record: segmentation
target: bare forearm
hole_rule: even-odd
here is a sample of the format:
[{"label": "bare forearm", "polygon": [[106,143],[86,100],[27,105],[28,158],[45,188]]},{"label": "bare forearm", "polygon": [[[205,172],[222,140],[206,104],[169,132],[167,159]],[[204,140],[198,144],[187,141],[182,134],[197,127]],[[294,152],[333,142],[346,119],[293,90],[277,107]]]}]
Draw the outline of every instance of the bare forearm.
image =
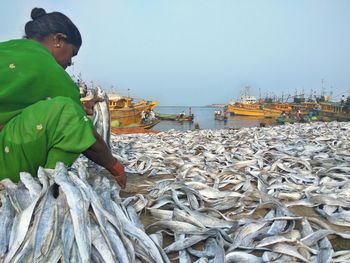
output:
[{"label": "bare forearm", "polygon": [[107,169],[115,178],[119,185],[124,189],[126,185],[126,177],[123,165],[114,158],[110,150],[107,145],[104,141],[102,137],[94,129],[94,134],[96,141],[90,148],[83,152],[84,155],[91,160]]},{"label": "bare forearm", "polygon": [[94,135],[96,139],[96,142],[89,148],[85,151],[83,153],[85,156],[99,165],[104,167],[107,169],[112,165],[113,165],[114,161],[115,161],[110,150],[107,145],[104,141],[102,137],[94,130]]}]

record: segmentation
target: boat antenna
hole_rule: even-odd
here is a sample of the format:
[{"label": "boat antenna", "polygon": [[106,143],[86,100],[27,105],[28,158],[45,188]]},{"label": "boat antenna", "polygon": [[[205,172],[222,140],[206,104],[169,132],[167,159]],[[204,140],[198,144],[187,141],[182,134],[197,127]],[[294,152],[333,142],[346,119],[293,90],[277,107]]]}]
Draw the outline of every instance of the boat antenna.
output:
[{"label": "boat antenna", "polygon": [[324,79],[322,79],[321,82],[321,96],[324,96]]},{"label": "boat antenna", "polygon": [[259,86],[259,101],[261,101],[261,88]]},{"label": "boat antenna", "polygon": [[312,100],[313,94],[313,90],[311,87],[310,92],[310,97],[309,98],[310,102],[314,101]]},{"label": "boat antenna", "polygon": [[331,89],[329,99],[331,102],[333,93],[332,89],[333,91],[333,87],[331,84],[330,89]]},{"label": "boat antenna", "polygon": [[288,95],[285,102],[287,103],[290,96],[291,98],[291,95],[289,94]]}]

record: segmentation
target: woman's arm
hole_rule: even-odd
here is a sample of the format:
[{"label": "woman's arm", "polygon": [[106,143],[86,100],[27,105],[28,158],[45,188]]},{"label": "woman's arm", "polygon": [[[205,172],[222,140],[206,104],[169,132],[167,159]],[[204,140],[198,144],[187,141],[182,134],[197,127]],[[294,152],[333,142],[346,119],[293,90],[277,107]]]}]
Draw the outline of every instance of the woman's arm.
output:
[{"label": "woman's arm", "polygon": [[99,165],[107,169],[116,179],[119,185],[123,188],[125,188],[126,182],[126,178],[125,174],[124,167],[121,163],[114,158],[110,150],[105,142],[101,136],[94,129],[94,134],[96,141],[92,146],[82,153],[85,155],[85,156]]}]

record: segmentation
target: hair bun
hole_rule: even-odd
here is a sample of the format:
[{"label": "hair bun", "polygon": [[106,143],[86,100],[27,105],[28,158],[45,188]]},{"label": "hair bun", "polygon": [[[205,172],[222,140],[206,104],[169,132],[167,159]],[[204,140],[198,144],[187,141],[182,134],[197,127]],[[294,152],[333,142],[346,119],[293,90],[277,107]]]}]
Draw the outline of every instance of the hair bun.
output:
[{"label": "hair bun", "polygon": [[40,17],[45,15],[46,13],[46,11],[42,8],[33,8],[31,12],[31,16],[32,20],[38,19]]}]

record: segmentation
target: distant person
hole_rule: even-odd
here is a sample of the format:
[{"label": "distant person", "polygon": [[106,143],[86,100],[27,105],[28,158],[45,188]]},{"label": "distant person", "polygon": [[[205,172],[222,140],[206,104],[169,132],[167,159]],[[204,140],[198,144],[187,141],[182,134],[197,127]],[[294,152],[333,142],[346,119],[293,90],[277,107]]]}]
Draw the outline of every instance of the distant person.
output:
[{"label": "distant person", "polygon": [[146,121],[146,113],[143,109],[141,112],[141,120],[144,124]]},{"label": "distant person", "polygon": [[195,123],[194,126],[195,131],[196,130],[200,130],[200,126],[199,123]]},{"label": "distant person", "polygon": [[281,120],[284,122],[286,121],[288,117],[287,116],[285,111],[282,111],[279,118]]},{"label": "distant person", "polygon": [[343,105],[345,104],[345,95],[342,95],[341,100],[340,104],[341,102],[341,105]]},{"label": "distant person", "polygon": [[149,120],[152,121],[156,119],[156,118],[155,114],[153,110],[150,110],[149,115]]},{"label": "distant person", "polygon": [[314,115],[313,111],[309,111],[308,114],[308,118],[311,120]]},{"label": "distant person", "polygon": [[179,114],[179,118],[183,118],[185,115],[185,111],[183,111]]},{"label": "distant person", "polygon": [[194,114],[192,113],[192,109],[193,108],[189,107],[189,116],[191,117],[191,121],[193,121],[194,117]]},{"label": "distant person", "polygon": [[81,80],[79,86],[80,98],[83,98],[87,96],[88,90],[87,85],[83,82]]},{"label": "distant person", "polygon": [[82,153],[91,160],[107,169],[122,187],[127,183],[123,165],[114,158],[106,143],[94,128],[90,119],[86,116],[86,112],[92,112],[92,108],[96,100],[82,105],[78,88],[65,69],[72,64],[72,58],[78,54],[82,41],[81,35],[78,29],[68,17],[59,12],[46,13],[43,8],[34,8],[31,12],[31,20],[25,26],[25,39],[16,39],[0,43],[0,148],[0,180],[8,178],[18,183],[20,172],[28,172],[35,176],[40,166],[47,168],[55,168],[56,162],[62,162],[69,167],[77,158]]},{"label": "distant person", "polygon": [[299,110],[297,110],[296,115],[297,120],[300,120],[301,118],[301,111]]}]

